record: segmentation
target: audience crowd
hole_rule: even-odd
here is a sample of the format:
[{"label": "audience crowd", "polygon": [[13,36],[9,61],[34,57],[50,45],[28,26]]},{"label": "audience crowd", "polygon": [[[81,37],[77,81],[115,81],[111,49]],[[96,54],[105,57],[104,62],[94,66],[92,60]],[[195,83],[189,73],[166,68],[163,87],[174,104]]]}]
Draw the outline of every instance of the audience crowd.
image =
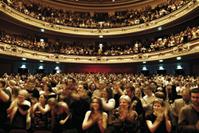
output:
[{"label": "audience crowd", "polygon": [[[110,73],[67,73],[45,74],[5,74],[0,77],[0,133],[9,133],[34,133],[38,132],[61,133],[158,133],[199,133],[199,77],[191,76],[157,75],[145,76],[141,74],[128,74],[124,73],[120,74]],[[34,3],[17,0],[10,1],[4,0],[7,4],[20,11],[35,18],[55,24],[59,24],[68,26],[88,28],[109,28],[127,26],[148,22],[166,15],[180,8],[191,0],[168,0],[168,3],[159,5],[156,8],[148,7],[142,10],[134,10],[121,12],[117,12],[112,17],[106,14],[102,14],[104,19],[102,22],[96,13],[93,17],[89,13],[75,12],[71,12],[60,9],[55,9]],[[185,30],[177,34],[162,38],[152,39],[145,44],[140,41],[136,41],[132,44],[122,45],[84,45],[72,42],[68,44],[64,41],[38,40],[31,36],[13,34],[1,31],[0,38],[0,42],[3,42],[37,51],[41,51],[71,55],[105,55],[109,56],[134,54],[152,52],[176,46],[180,46],[195,39],[199,38],[199,26],[190,28],[190,26]]]},{"label": "audience crowd", "polygon": [[199,133],[199,87],[199,77],[189,76],[158,75],[146,76],[139,74],[90,73],[70,73],[66,74],[60,73],[44,75],[44,74],[9,75],[5,73],[0,79],[0,130],[7,132],[25,131],[30,132],[41,131],[48,131],[54,133],[119,133],[193,133]]},{"label": "audience crowd", "polygon": [[134,9],[123,11],[117,11],[112,15],[111,15],[107,13],[94,13],[94,15],[92,15],[88,12],[75,12],[67,10],[62,9],[58,9],[41,4],[35,3],[31,1],[13,0],[12,1],[8,0],[4,0],[4,2],[8,4],[15,9],[25,14],[37,19],[48,22],[52,24],[56,24],[61,25],[73,27],[90,28],[104,29],[107,28],[115,28],[129,26],[150,22],[151,21],[162,17],[169,14],[182,7],[186,4],[191,1],[192,1],[194,4],[195,0],[169,0],[164,3],[160,4],[155,7],[147,6],[145,8],[141,9]]},{"label": "audience crowd", "polygon": [[146,53],[158,51],[177,46],[180,48],[183,44],[199,38],[199,28],[198,26],[190,28],[191,27],[189,27],[179,33],[172,35],[168,37],[163,37],[155,39],[145,40],[144,39],[140,41],[133,41],[132,44],[124,44],[125,42],[115,45],[117,44],[111,44],[114,42],[110,42],[110,44],[102,44],[98,45],[94,44],[85,44],[82,42],[66,42],[66,40],[56,39],[58,40],[49,40],[51,39],[41,40],[36,39],[33,37],[29,36],[25,36],[14,34],[7,33],[2,31],[0,35],[0,41],[3,42],[17,46],[30,49],[32,50],[46,52],[52,53],[56,53],[68,55],[92,56],[110,56],[125,55],[129,55],[142,53]]}]

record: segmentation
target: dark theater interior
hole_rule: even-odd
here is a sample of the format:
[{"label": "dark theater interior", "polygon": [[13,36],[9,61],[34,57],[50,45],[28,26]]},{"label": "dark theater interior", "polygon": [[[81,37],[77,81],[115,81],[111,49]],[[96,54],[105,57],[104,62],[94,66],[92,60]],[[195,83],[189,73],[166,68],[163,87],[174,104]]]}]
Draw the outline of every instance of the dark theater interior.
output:
[{"label": "dark theater interior", "polygon": [[0,133],[199,133],[199,0],[0,0]]}]

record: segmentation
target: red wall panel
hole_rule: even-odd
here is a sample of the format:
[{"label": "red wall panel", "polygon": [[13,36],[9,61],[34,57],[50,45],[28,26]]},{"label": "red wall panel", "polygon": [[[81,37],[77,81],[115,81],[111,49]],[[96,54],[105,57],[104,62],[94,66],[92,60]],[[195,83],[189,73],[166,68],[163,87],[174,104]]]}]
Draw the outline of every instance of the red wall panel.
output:
[{"label": "red wall panel", "polygon": [[97,72],[104,73],[137,73],[137,66],[134,64],[66,64],[63,71],[66,72],[86,72],[99,73]]}]

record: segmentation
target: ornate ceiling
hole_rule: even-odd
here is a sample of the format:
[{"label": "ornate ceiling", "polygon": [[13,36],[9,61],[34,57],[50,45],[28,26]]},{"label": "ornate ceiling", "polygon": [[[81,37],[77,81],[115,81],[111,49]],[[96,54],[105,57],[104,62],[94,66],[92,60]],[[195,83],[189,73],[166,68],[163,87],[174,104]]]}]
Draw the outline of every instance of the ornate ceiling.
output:
[{"label": "ornate ceiling", "polygon": [[[83,7],[110,7],[108,8],[113,7],[128,6],[132,5],[151,3],[151,2],[153,3],[158,0],[43,0],[43,1],[56,3],[68,5]],[[159,0],[162,1],[164,0]]]},{"label": "ornate ceiling", "polygon": [[167,1],[168,0],[33,0],[34,2],[43,4],[56,7],[63,8],[70,10],[76,11],[95,12],[111,12],[124,10],[131,9],[142,9],[149,5],[153,7],[161,3],[163,3]]},{"label": "ornate ceiling", "polygon": [[97,4],[95,3],[100,4],[116,4],[121,3],[119,4],[124,3],[134,3],[146,1],[148,0],[52,0],[54,1],[64,3],[71,2],[79,4],[83,3],[81,4]]}]

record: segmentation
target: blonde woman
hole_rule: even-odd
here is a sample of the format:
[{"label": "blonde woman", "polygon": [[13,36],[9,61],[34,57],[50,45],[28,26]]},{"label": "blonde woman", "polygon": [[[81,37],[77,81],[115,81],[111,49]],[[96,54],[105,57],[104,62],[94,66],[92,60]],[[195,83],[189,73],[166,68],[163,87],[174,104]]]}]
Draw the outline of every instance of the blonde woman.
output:
[{"label": "blonde woman", "polygon": [[138,124],[137,126],[138,120],[137,122],[138,115],[136,111],[131,109],[131,98],[127,95],[122,95],[119,100],[119,107],[113,110],[109,118],[109,126],[107,130],[108,133],[137,133],[138,131]]}]

